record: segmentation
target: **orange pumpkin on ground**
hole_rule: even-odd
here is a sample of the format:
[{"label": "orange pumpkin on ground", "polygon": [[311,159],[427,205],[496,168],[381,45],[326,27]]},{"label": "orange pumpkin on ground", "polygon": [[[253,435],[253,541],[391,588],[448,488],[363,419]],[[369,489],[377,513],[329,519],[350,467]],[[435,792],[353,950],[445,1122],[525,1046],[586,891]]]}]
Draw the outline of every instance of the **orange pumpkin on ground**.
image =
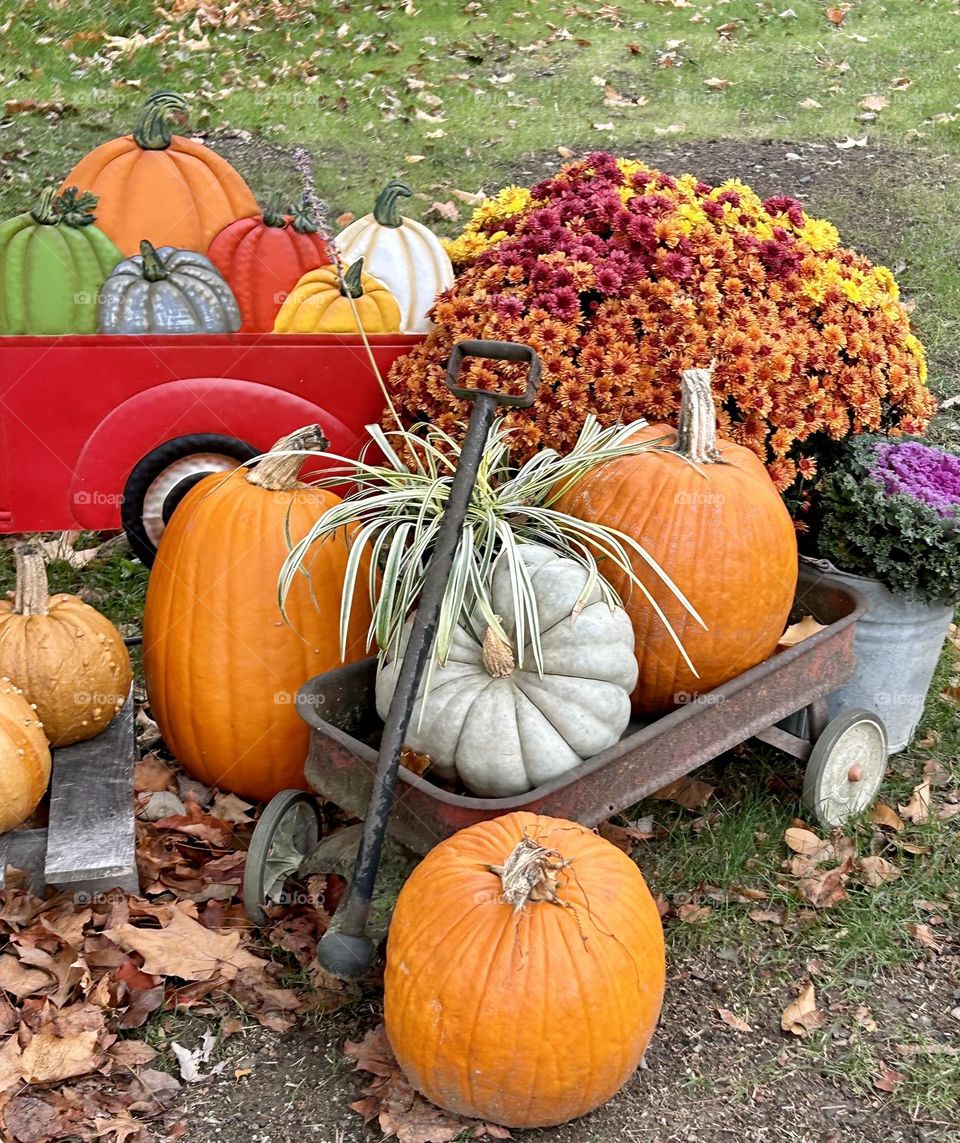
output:
[{"label": "orange pumpkin on ground", "polygon": [[665,973],[664,944],[659,912],[636,865],[620,850],[585,827],[568,821],[519,812],[466,828],[438,845],[413,872],[399,895],[389,930],[384,990],[386,1033],[409,1083],[440,1107],[459,1114],[518,1128],[556,1125],[588,1112],[610,1098],[635,1071],[653,1032],[662,1002]]},{"label": "orange pumpkin on ground", "polygon": [[7,678],[0,678],[0,833],[18,826],[33,812],[46,790],[49,782],[52,762],[49,747],[36,711],[23,696],[21,691]]},{"label": "orange pumpkin on ground", "polygon": [[125,703],[132,681],[132,666],[123,638],[109,619],[77,596],[60,592],[50,597],[43,554],[34,543],[20,543],[15,548],[17,571],[15,599],[0,601],[0,674],[12,678],[35,708],[51,746],[59,747],[90,739],[105,729]]},{"label": "orange pumpkin on ground", "polygon": [[[168,747],[195,778],[263,802],[284,788],[305,788],[303,769],[308,747],[308,730],[295,705],[296,690],[311,677],[339,665],[339,619],[342,587],[349,550],[348,540],[339,534],[313,546],[303,564],[308,575],[297,576],[286,601],[287,623],[278,604],[278,577],[290,544],[300,541],[323,512],[339,501],[335,494],[301,484],[297,479],[303,456],[277,455],[255,465],[204,477],[184,498],[164,531],[149,581],[144,616],[143,663],[151,709]],[[363,592],[353,602],[347,646],[347,662],[365,656],[370,613]],[[316,425],[278,441],[273,451],[316,449],[325,443]],[[361,581],[369,574],[366,562],[359,573]]]},{"label": "orange pumpkin on ground", "polygon": [[602,569],[623,600],[634,627],[640,678],[633,696],[634,711],[643,715],[661,713],[689,699],[694,694],[711,690],[768,658],[774,651],[792,606],[798,571],[797,537],[787,509],[758,457],[748,449],[718,437],[708,369],[683,371],[679,427],[649,426],[639,432],[640,439],[664,438],[664,447],[613,461],[592,470],[555,504],[557,509],[579,518],[618,529],[639,543],[673,581],[704,620],[702,628],[638,555],[632,558],[633,571],[665,613],[697,672],[690,668],[646,597],[617,569]]},{"label": "orange pumpkin on ground", "polygon": [[341,279],[335,266],[326,266],[308,273],[301,278],[281,308],[273,330],[280,333],[359,333],[354,308],[364,331],[368,333],[396,332],[400,330],[401,318],[400,307],[395,297],[381,281],[363,272],[363,258],[352,264]]},{"label": "orange pumpkin on ground", "polygon": [[231,221],[260,213],[256,201],[243,178],[228,162],[206,146],[170,132],[170,119],[185,117],[187,105],[182,96],[169,92],[159,92],[148,98],[135,132],[103,144],[86,155],[65,178],[62,189],[72,185],[85,187],[98,196],[97,225],[127,257],[137,253],[144,237],[156,247],[169,246],[205,253],[212,239]]},{"label": "orange pumpkin on ground", "polygon": [[271,332],[281,305],[303,275],[330,262],[326,239],[320,233],[306,203],[301,203],[292,215],[284,215],[277,195],[272,195],[260,218],[242,218],[230,223],[215,237],[208,250],[208,256],[230,285],[239,303],[243,319],[242,332]]}]

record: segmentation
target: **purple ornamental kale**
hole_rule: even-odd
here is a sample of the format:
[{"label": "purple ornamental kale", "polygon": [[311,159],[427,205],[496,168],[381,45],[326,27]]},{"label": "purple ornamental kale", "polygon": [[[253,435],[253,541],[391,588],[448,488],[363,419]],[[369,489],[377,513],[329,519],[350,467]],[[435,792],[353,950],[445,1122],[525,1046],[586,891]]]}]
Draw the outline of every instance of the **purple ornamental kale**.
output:
[{"label": "purple ornamental kale", "polygon": [[960,457],[911,440],[900,443],[881,443],[876,446],[876,462],[870,474],[871,478],[884,487],[888,494],[904,494],[929,505],[943,518],[960,514]]}]

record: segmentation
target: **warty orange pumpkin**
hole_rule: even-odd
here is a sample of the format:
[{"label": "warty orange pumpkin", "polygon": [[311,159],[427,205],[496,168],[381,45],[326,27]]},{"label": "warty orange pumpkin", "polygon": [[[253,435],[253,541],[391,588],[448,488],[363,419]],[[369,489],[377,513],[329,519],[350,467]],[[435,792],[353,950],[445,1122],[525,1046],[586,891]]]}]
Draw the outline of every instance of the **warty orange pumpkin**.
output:
[{"label": "warty orange pumpkin", "polygon": [[22,823],[34,810],[45,792],[50,779],[51,767],[50,750],[35,708],[24,697],[21,691],[7,678],[0,678],[0,834]]},{"label": "warty orange pumpkin", "polygon": [[[306,680],[339,664],[339,612],[350,539],[339,533],[312,547],[287,597],[285,620],[278,602],[278,576],[291,545],[300,540],[325,510],[340,501],[334,494],[298,482],[303,451],[326,445],[317,425],[282,438],[259,464],[205,477],[184,498],[164,531],[149,581],[144,616],[143,662],[150,706],[168,747],[195,778],[263,802],[284,788],[305,787],[303,768],[308,746],[308,729],[295,706],[296,692]],[[370,610],[359,592],[353,605],[347,643],[347,662],[365,656]],[[364,563],[359,577],[367,576],[369,565]]]},{"label": "warty orange pumpkin", "polygon": [[148,239],[155,247],[170,246],[205,253],[212,239],[231,221],[260,213],[255,198],[243,178],[227,161],[202,144],[170,132],[170,119],[186,117],[187,105],[182,96],[164,90],[148,97],[140,120],[133,133],[102,144],[86,155],[67,176],[61,189],[71,186],[85,187],[98,196],[97,225],[127,257],[138,253],[142,239]]},{"label": "warty orange pumpkin", "polygon": [[709,370],[686,370],[683,375],[678,429],[663,425],[646,426],[638,435],[647,441],[662,438],[664,447],[617,459],[593,470],[556,502],[555,508],[582,519],[615,528],[638,542],[671,578],[703,620],[701,627],[638,554],[632,557],[633,569],[677,634],[694,669],[687,663],[649,600],[617,568],[602,569],[623,600],[634,626],[640,678],[632,698],[636,714],[658,714],[717,687],[772,655],[792,606],[798,571],[796,533],[786,507],[758,457],[748,449],[718,437]]},{"label": "warty orange pumpkin", "polygon": [[36,709],[51,746],[65,746],[94,737],[110,723],[126,701],[132,680],[132,667],[123,639],[111,621],[76,595],[60,593],[50,596],[43,555],[36,544],[26,542],[16,545],[16,592],[13,600],[0,600],[0,673],[13,679]]},{"label": "warty orange pumpkin", "polygon": [[624,853],[582,825],[520,811],[464,829],[435,847],[414,871],[400,893],[390,924],[384,985],[386,1033],[409,1083],[443,1109],[511,1127],[550,1126],[578,1117],[609,1099],[636,1069],[654,1029],[662,1002],[665,971],[663,934],[658,910],[637,867]]}]

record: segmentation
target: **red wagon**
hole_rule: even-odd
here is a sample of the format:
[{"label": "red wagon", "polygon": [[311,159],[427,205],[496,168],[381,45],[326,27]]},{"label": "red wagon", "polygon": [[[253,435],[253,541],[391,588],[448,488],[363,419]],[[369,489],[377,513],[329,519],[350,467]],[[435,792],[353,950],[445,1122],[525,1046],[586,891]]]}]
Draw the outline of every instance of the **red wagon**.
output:
[{"label": "red wagon", "polygon": [[[320,423],[334,453],[356,457],[364,439],[363,426],[379,418],[385,402],[360,336],[237,334],[217,336],[85,336],[0,338],[0,532],[125,528],[138,555],[150,564],[167,519],[188,489],[208,472],[227,469],[268,449],[278,438],[305,424]],[[422,339],[422,335],[386,334],[368,338],[379,370],[384,376],[394,360]]]}]

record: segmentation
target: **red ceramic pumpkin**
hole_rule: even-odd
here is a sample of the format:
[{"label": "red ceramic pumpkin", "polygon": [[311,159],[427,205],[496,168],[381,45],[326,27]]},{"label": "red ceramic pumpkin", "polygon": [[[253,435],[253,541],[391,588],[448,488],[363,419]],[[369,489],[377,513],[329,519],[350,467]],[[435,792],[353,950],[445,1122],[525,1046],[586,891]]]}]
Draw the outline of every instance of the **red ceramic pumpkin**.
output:
[{"label": "red ceramic pumpkin", "polygon": [[303,275],[330,262],[327,244],[305,202],[298,206],[292,215],[283,214],[277,194],[270,198],[260,217],[241,218],[229,224],[214,238],[207,255],[230,285],[240,306],[243,321],[241,332],[271,332],[281,305]]}]

